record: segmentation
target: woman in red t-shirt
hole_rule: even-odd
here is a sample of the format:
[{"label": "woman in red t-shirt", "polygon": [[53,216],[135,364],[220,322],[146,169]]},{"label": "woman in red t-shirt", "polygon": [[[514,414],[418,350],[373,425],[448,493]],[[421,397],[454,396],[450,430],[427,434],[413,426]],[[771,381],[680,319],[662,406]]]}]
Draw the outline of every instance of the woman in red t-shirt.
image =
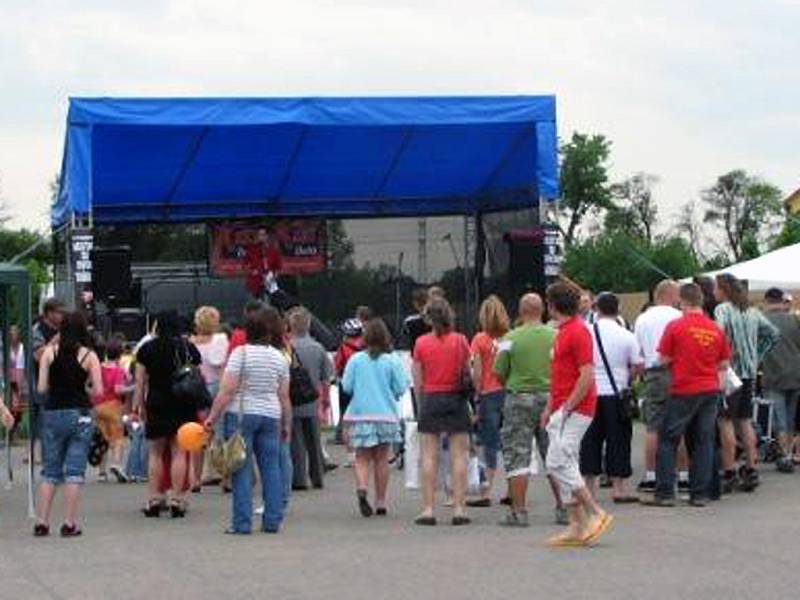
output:
[{"label": "woman in red t-shirt", "polygon": [[483,449],[486,472],[486,480],[482,486],[482,497],[467,503],[470,506],[490,506],[495,473],[497,468],[497,457],[500,450],[500,425],[505,395],[503,384],[494,372],[493,368],[500,340],[509,331],[510,319],[502,302],[496,295],[491,295],[482,304],[479,311],[479,322],[481,330],[473,339],[471,346],[473,382],[478,395],[478,434]]},{"label": "woman in red t-shirt", "polygon": [[420,401],[418,429],[422,436],[423,510],[414,522],[420,525],[435,525],[434,506],[439,447],[442,434],[448,434],[452,470],[453,490],[453,525],[464,525],[470,522],[465,510],[465,498],[467,478],[468,434],[471,424],[467,398],[464,392],[464,379],[469,376],[470,349],[466,337],[454,331],[454,312],[446,300],[438,298],[431,301],[426,310],[426,315],[433,328],[433,332],[419,337],[415,345],[413,355],[413,373],[415,390],[419,392]]}]

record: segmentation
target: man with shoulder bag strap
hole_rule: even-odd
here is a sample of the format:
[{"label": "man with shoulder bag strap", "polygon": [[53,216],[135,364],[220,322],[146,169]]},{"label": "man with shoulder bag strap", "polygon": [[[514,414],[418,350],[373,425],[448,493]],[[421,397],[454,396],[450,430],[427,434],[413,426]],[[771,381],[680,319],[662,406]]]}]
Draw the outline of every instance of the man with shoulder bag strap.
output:
[{"label": "man with shoulder bag strap", "polygon": [[615,503],[637,502],[639,497],[626,494],[626,481],[631,475],[632,404],[631,380],[641,372],[643,362],[639,346],[633,334],[618,323],[619,301],[616,295],[605,292],[596,297],[597,317],[591,327],[594,339],[594,363],[595,379],[598,391],[598,404],[596,414],[581,443],[581,472],[591,493],[597,495],[597,477],[603,473],[603,466],[612,483],[612,496]]},{"label": "man with shoulder bag strap", "polygon": [[296,490],[307,490],[309,477],[314,488],[322,489],[325,466],[318,415],[318,402],[323,407],[329,406],[330,384],[334,375],[333,364],[324,348],[310,336],[311,315],[304,307],[295,307],[288,314],[292,348],[301,366],[307,371],[312,385],[317,392],[317,400],[293,406],[293,435],[291,441],[292,458],[294,466],[294,472],[292,488]]}]

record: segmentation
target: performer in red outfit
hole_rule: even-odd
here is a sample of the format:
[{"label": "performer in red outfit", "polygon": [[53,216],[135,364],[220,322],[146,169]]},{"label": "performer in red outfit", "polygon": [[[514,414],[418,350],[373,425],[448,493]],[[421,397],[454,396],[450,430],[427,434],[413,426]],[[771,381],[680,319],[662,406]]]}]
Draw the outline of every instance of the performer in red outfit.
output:
[{"label": "performer in red outfit", "polygon": [[262,228],[258,230],[256,243],[247,247],[245,259],[247,270],[247,277],[246,284],[248,289],[255,298],[263,299],[266,293],[271,293],[277,289],[277,285],[275,281],[283,266],[283,259],[277,239],[271,237],[266,229]]}]

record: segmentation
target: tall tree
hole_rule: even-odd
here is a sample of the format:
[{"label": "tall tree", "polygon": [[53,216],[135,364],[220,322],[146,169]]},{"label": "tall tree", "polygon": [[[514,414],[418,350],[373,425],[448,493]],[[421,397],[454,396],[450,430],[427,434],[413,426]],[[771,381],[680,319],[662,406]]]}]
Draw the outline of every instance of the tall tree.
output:
[{"label": "tall tree", "polygon": [[603,236],[598,236],[573,244],[566,252],[562,268],[566,274],[588,288],[596,291],[607,290],[618,292],[631,292],[647,290],[664,277],[680,278],[692,275],[699,270],[698,262],[685,239],[679,236],[666,237],[656,236],[650,245],[642,239],[632,238],[620,230]]},{"label": "tall tree", "polygon": [[705,221],[720,227],[724,235],[727,249],[735,261],[759,256],[764,244],[773,233],[783,209],[780,189],[762,179],[749,175],[743,170],[734,170],[719,177],[714,185],[702,193],[702,199],[706,206]]},{"label": "tall tree", "polygon": [[569,246],[575,241],[579,227],[587,215],[596,214],[602,210],[614,207],[608,183],[607,164],[610,154],[611,142],[602,135],[590,135],[574,132],[569,142],[562,145],[560,151],[562,156],[560,182],[561,190],[560,211],[566,223],[565,227],[561,227],[565,245]]},{"label": "tall tree", "polygon": [[608,209],[605,220],[605,226],[608,231],[620,231],[630,236],[644,240],[648,245],[652,243],[658,215],[658,208],[653,196],[652,188],[659,180],[658,176],[640,172],[620,182],[613,184],[610,189],[611,195],[616,201],[613,206]]}]

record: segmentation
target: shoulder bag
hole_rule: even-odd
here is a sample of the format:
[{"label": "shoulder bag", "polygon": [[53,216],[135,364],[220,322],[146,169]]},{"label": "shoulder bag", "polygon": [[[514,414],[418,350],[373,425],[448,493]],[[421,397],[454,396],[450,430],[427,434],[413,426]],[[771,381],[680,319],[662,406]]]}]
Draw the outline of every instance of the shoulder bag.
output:
[{"label": "shoulder bag", "polygon": [[309,404],[315,402],[318,398],[318,392],[307,369],[303,365],[298,354],[292,346],[291,353],[290,378],[290,398],[292,406],[299,406]]},{"label": "shoulder bag", "polygon": [[212,400],[199,367],[191,362],[188,346],[184,340],[183,345],[183,361],[178,350],[174,350],[174,361],[177,366],[173,372],[171,380],[171,391],[174,397],[180,401],[192,405],[198,410],[204,410],[210,407]]},{"label": "shoulder bag", "polygon": [[209,450],[209,456],[212,467],[224,477],[229,476],[241,469],[247,461],[247,449],[245,441],[241,433],[243,410],[244,394],[243,385],[247,359],[246,346],[242,347],[243,356],[237,388],[239,396],[239,403],[237,415],[237,427],[235,432],[225,440],[215,437]]},{"label": "shoulder bag", "polygon": [[631,420],[638,417],[639,409],[637,399],[632,389],[629,387],[620,392],[616,382],[606,354],[604,348],[597,321],[592,324],[599,351],[605,370],[615,396],[621,399],[622,413],[624,418]]}]

